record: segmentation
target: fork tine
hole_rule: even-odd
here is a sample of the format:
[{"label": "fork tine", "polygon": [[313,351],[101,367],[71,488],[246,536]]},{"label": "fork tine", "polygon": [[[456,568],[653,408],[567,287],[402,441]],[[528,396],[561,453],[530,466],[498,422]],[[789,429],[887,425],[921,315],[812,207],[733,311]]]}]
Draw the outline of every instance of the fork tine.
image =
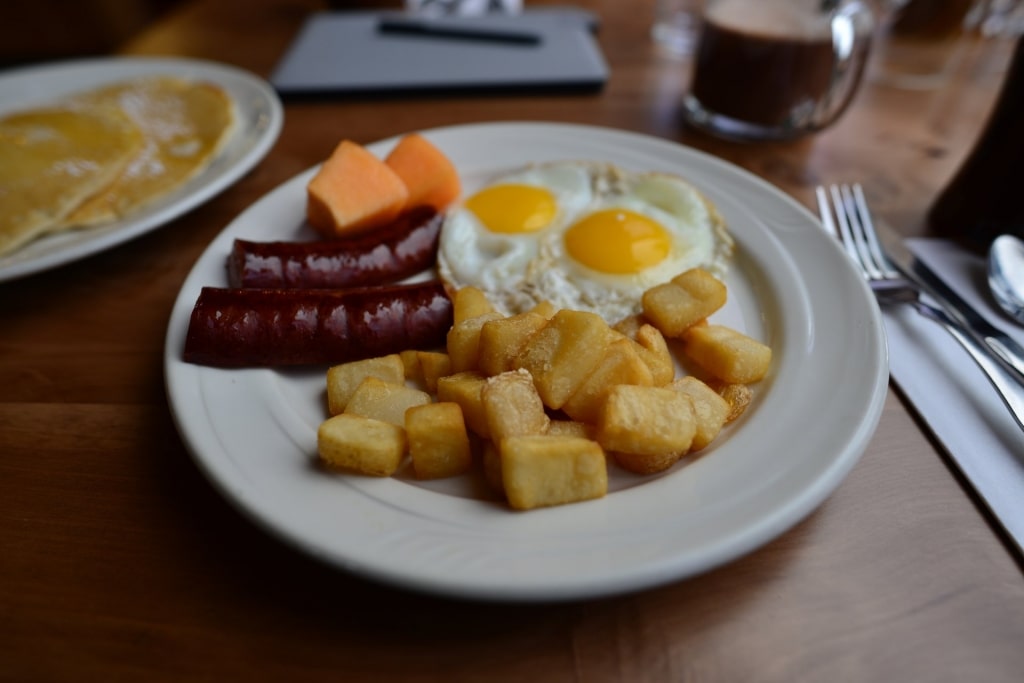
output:
[{"label": "fork tine", "polygon": [[863,190],[860,184],[854,184],[853,189],[853,196],[859,214],[866,238],[868,247],[883,276],[889,278],[897,277],[900,275],[891,264],[881,248]]},{"label": "fork tine", "polygon": [[849,186],[844,184],[840,188],[842,203],[850,228],[852,238],[862,266],[870,279],[875,280],[882,279],[884,276],[880,269],[876,260],[870,250],[866,239],[864,226],[852,193]]},{"label": "fork tine", "polygon": [[818,204],[819,212],[823,226],[828,233],[833,237],[838,238],[839,236],[835,222],[833,218],[827,195],[824,186],[818,185],[815,190]]},{"label": "fork tine", "polygon": [[[863,270],[863,264],[859,253],[856,248],[841,195],[838,186],[833,185],[829,187],[832,197],[832,207],[838,220],[840,241],[843,245],[851,259]],[[863,273],[867,278],[867,272]]]}]

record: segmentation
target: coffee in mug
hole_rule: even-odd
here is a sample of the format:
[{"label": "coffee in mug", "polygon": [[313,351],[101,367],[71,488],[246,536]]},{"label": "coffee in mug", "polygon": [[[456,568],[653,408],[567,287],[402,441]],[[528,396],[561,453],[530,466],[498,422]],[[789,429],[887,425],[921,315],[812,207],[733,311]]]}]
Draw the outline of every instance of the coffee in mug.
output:
[{"label": "coffee in mug", "polygon": [[709,0],[706,5],[691,89],[684,101],[685,119],[700,129],[725,137],[752,140],[776,140],[792,138],[822,128],[833,122],[849,103],[861,77],[874,24],[871,8],[860,0]]}]

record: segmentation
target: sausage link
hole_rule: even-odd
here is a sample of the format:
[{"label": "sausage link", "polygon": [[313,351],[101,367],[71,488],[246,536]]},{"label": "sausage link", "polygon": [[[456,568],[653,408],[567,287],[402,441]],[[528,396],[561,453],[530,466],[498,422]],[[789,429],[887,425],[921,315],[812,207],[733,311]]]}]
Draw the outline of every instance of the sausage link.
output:
[{"label": "sausage link", "polygon": [[304,242],[258,242],[236,239],[227,262],[229,286],[235,288],[291,289],[303,288],[338,289],[393,283],[425,270],[436,261],[438,238],[443,216],[430,206],[419,206],[406,212],[390,225],[366,234],[326,241]]},{"label": "sausage link", "polygon": [[433,280],[411,284],[341,290],[273,290],[203,287],[191,316],[183,355],[185,362],[222,367],[255,367],[332,364],[392,353],[406,349],[428,349],[441,347],[452,324],[452,305],[441,282]]}]

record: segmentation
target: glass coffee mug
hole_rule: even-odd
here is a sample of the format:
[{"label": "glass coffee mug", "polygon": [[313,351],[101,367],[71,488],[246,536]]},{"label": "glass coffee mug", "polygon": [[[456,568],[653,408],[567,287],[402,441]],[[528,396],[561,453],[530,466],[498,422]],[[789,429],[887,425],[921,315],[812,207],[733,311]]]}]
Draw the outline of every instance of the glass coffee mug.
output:
[{"label": "glass coffee mug", "polygon": [[692,87],[684,100],[684,117],[692,126],[722,137],[750,141],[791,139],[822,129],[837,119],[851,101],[863,74],[876,19],[868,0],[706,0],[703,25],[697,51]]}]

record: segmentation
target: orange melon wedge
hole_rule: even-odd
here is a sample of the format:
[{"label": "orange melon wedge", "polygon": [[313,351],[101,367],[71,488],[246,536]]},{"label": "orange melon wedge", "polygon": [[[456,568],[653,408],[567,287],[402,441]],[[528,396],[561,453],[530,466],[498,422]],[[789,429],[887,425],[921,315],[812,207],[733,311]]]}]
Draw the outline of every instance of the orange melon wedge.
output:
[{"label": "orange melon wedge", "polygon": [[333,237],[357,233],[387,224],[394,220],[406,205],[409,193],[404,182],[392,168],[357,143],[343,139],[307,185],[307,221],[319,232],[328,237]]},{"label": "orange melon wedge", "polygon": [[412,133],[402,137],[385,159],[385,163],[401,178],[409,192],[406,206],[429,205],[440,211],[444,209],[459,196],[461,189],[459,177],[454,165],[439,149],[420,134]]}]

